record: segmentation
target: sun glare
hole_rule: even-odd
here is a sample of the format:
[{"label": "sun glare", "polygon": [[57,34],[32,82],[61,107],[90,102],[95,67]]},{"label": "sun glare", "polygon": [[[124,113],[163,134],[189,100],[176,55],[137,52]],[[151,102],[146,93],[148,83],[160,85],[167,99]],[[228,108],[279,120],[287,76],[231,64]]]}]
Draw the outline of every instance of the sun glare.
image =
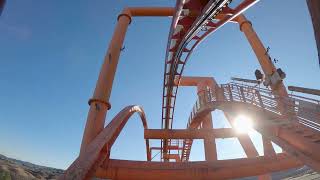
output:
[{"label": "sun glare", "polygon": [[253,124],[252,120],[248,117],[243,115],[240,115],[236,117],[233,124],[234,124],[234,126],[235,130],[239,133],[248,133],[253,130]]}]

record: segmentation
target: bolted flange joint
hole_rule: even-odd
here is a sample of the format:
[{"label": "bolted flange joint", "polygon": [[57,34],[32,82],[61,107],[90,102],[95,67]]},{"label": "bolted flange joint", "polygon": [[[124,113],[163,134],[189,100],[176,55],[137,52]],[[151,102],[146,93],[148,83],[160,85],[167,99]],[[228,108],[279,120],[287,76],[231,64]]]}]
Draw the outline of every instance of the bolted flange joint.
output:
[{"label": "bolted flange joint", "polygon": [[111,108],[111,104],[108,102],[100,99],[96,99],[93,98],[89,99],[88,103],[90,107],[91,103],[93,103],[94,102],[104,104],[107,108],[107,110],[110,110]]},{"label": "bolted flange joint", "polygon": [[129,24],[131,24],[132,18],[131,19],[131,14],[129,8],[127,8],[123,10],[121,14],[118,15],[117,20],[120,21],[118,20],[122,17],[127,17],[129,20]]}]

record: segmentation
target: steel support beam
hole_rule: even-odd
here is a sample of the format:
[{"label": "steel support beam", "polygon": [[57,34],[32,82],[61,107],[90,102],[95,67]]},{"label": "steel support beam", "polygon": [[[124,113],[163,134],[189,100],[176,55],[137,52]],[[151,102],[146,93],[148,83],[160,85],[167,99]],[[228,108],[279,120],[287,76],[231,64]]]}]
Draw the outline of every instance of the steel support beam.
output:
[{"label": "steel support beam", "polygon": [[[246,18],[243,14],[241,14],[234,19],[239,23],[240,29],[245,35],[252,48],[265,75],[270,76],[275,72],[276,72],[276,68],[271,59],[266,49],[257,34],[254,30],[252,26],[252,23],[248,20]],[[280,96],[281,97],[288,97],[288,95],[285,87],[283,83],[284,82],[280,82],[276,85],[272,85],[271,87],[274,93]]]},{"label": "steel support beam", "polygon": [[[217,153],[215,139],[216,137],[214,136],[212,137],[205,137],[203,141],[204,144],[205,158],[206,161],[213,161],[217,160]],[[202,130],[212,130],[213,128],[212,117],[211,113],[209,113],[204,117],[204,121],[202,123]]]},{"label": "steel support beam", "polygon": [[240,78],[232,77],[231,80],[243,82],[255,84],[259,84],[260,82],[261,81],[249,79]]},{"label": "steel support beam", "polygon": [[169,17],[173,16],[175,12],[175,8],[167,7],[129,7],[131,8],[127,8],[130,12],[132,16],[160,16]]},{"label": "steel support beam", "polygon": [[111,107],[109,100],[111,94],[113,82],[115,75],[122,45],[124,41],[125,36],[128,26],[131,22],[131,16],[130,12],[126,8],[118,17],[118,21],[112,38],[108,49],[104,59],[104,62],[101,68],[100,72],[93,95],[93,96],[89,101],[90,108],[88,114],[84,132],[82,141],[81,145],[80,154],[84,153],[87,147],[99,133],[104,129],[105,119],[107,112]]},{"label": "steel support beam", "polygon": [[316,89],[305,88],[301,87],[293,86],[288,86],[288,90],[298,92],[309,94],[320,96],[320,90]]},{"label": "steel support beam", "polygon": [[[241,137],[238,137],[239,142],[241,145],[246,155],[250,158],[254,157],[259,156],[258,152],[255,147],[251,139],[248,134],[244,133]],[[226,119],[228,120],[232,127],[234,127],[234,121],[235,117],[229,113],[227,113],[225,112]]]},{"label": "steel support beam", "polygon": [[147,139],[196,139],[215,138],[229,138],[241,136],[243,135],[235,132],[232,128],[222,128],[220,129],[173,129],[175,130],[169,129],[145,129],[144,132],[144,138]]},{"label": "steel support beam", "polygon": [[166,179],[181,179],[185,180],[194,179],[228,179],[245,177],[250,176],[256,176],[262,174],[283,170],[298,167],[303,165],[298,161],[289,157],[284,154],[279,154],[274,157],[260,157],[245,159],[211,161],[211,162],[206,161],[198,162],[178,162],[174,163],[166,162],[151,162],[137,161],[115,160],[110,160],[101,166],[96,173],[96,178],[125,179],[135,179],[143,177],[143,179],[147,180],[151,179],[155,180]]},{"label": "steel support beam", "polygon": [[[273,116],[267,114],[267,111],[263,111],[258,107],[256,107],[239,103],[231,103],[228,105],[226,104],[220,109],[229,114],[238,114],[240,111],[243,114],[250,113],[250,117],[255,120],[256,125],[254,128],[260,133],[268,139],[273,141],[293,157],[298,159],[303,162],[310,167],[317,171],[320,171],[320,156],[318,152],[320,148],[320,144],[316,141],[303,134],[300,133],[300,131],[311,134],[316,135],[320,133],[318,131],[303,125],[293,120],[284,121],[283,115],[278,115],[274,114]],[[277,120],[277,123],[270,123],[270,119]]]},{"label": "steel support beam", "polygon": [[[250,158],[254,157],[259,156],[259,154],[252,141],[249,135],[247,134],[243,134],[243,136],[238,137],[239,142],[243,148],[243,151],[244,149],[246,156]],[[258,177],[259,180],[269,180],[271,179],[271,175],[269,174],[263,174]],[[225,115],[233,128],[234,125],[234,117],[233,117],[229,114],[225,113]],[[266,140],[263,136],[263,141],[265,146],[264,147],[264,153],[265,151],[266,153],[265,148],[269,148],[267,149],[272,152],[270,146],[266,146],[272,144],[271,143],[269,140],[269,143],[265,142],[264,141],[266,141]]]}]

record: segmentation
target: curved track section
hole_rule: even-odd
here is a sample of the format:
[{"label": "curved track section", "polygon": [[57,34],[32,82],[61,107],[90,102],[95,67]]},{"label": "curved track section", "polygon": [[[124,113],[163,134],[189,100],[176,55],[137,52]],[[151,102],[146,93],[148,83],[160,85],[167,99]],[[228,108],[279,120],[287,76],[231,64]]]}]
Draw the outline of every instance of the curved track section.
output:
[{"label": "curved track section", "polygon": [[[174,84],[175,79],[180,79],[187,61],[190,56],[199,43],[203,40],[210,34],[214,32],[258,1],[259,0],[244,0],[234,9],[229,8],[228,5],[232,0],[191,0],[187,2],[181,0],[176,3],[176,12],[171,25],[166,53],[166,58],[164,75],[163,88],[162,113],[162,129],[171,129],[173,120],[176,98],[178,87],[175,82]],[[164,140],[160,145],[164,147],[162,153],[167,154],[168,141]]]},{"label": "curved track section", "polygon": [[[113,144],[130,117],[135,113],[138,113],[142,121],[144,129],[147,129],[147,123],[144,111],[140,106],[136,106],[127,106],[115,116],[112,120],[96,138],[90,143],[88,147],[85,151],[85,153],[81,154],[70,166],[66,171],[64,175],[62,175],[59,179],[69,180],[72,179],[89,179],[93,176],[96,169],[105,161],[109,160],[110,151]],[[151,156],[148,151],[149,147],[149,141],[146,139],[147,159],[149,161],[151,160]]]}]

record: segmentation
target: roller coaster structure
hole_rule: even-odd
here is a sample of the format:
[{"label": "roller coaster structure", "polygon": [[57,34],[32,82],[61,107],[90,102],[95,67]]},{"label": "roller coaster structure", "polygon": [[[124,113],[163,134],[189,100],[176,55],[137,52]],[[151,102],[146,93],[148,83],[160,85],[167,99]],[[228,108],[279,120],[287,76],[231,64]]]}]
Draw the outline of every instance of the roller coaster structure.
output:
[{"label": "roller coaster structure", "polygon": [[[279,69],[275,67],[264,46],[255,32],[250,21],[245,18],[243,12],[259,0],[242,0],[233,8],[229,7],[231,0],[177,0],[175,8],[145,7],[125,8],[118,17],[118,21],[101,69],[93,96],[88,102],[90,107],[84,132],[79,156],[59,179],[89,179],[93,177],[115,179],[228,179],[252,176],[257,176],[261,179],[271,179],[270,173],[277,171],[306,165],[317,171],[320,171],[320,132],[320,101],[300,96],[288,95],[286,88],[283,83]],[[108,125],[104,127],[106,113],[111,107],[109,100],[120,53],[127,29],[135,16],[170,16],[172,19],[166,52],[165,67],[163,82],[163,92],[161,129],[149,129],[143,109],[139,106],[127,106],[115,116]],[[218,84],[213,77],[192,77],[182,76],[184,66],[195,48],[204,39],[229,22],[237,23],[249,42],[261,66],[268,88],[262,88],[251,81],[242,82],[236,81],[225,84]],[[139,113],[144,129],[144,136],[146,144],[146,161],[133,161],[110,159],[110,153],[113,144],[128,120],[135,113]],[[232,128],[213,129],[211,112],[218,109],[223,112],[232,125],[238,113],[250,114],[256,125],[254,128],[263,136],[263,142],[264,156],[259,156],[248,134],[239,134]],[[197,87],[198,99],[193,108],[187,123],[186,129],[172,129],[176,98],[179,86],[192,86]],[[248,158],[226,160],[218,160],[215,141],[216,138],[229,138],[237,137]],[[194,139],[203,139],[205,152],[205,161],[190,162],[189,157]],[[152,154],[154,150],[162,152],[160,161],[152,161]],[[161,147],[150,147],[149,143],[151,139],[161,140]],[[271,141],[280,146],[284,150],[281,154],[274,151]],[[312,90],[316,94],[320,94],[319,90]]]}]

